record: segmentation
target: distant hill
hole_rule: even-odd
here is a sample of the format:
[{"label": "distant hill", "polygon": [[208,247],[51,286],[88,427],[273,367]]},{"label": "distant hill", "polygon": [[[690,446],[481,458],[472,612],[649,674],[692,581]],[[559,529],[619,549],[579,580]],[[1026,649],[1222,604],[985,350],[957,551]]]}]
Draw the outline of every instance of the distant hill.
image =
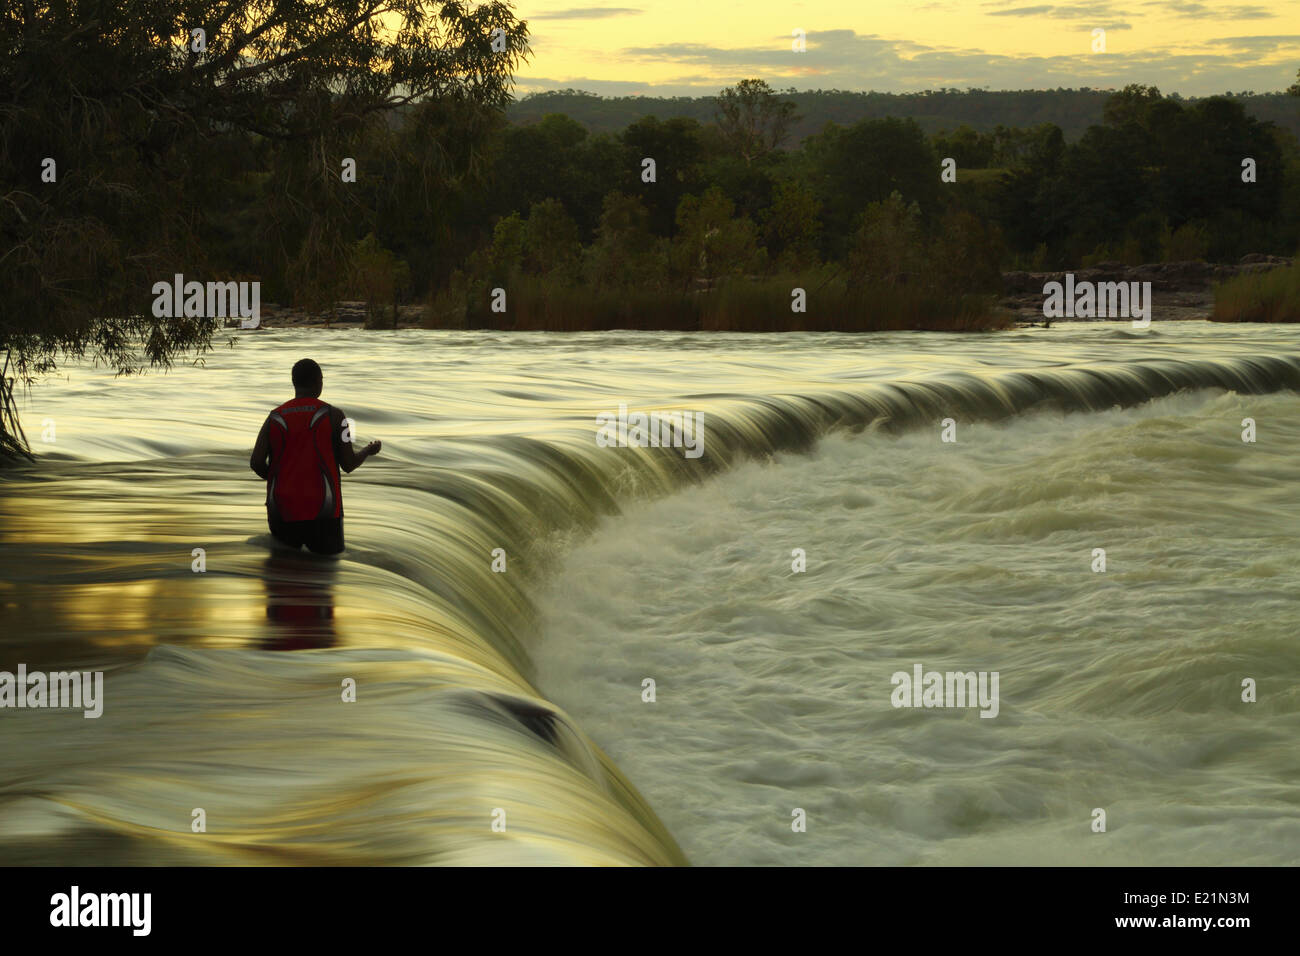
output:
[{"label": "distant hill", "polygon": [[[1068,139],[1077,139],[1089,126],[1101,124],[1104,104],[1113,91],[1086,88],[1037,91],[944,90],[905,94],[824,90],[783,93],[797,104],[801,120],[793,128],[796,140],[820,131],[828,121],[848,125],[859,120],[889,116],[914,118],[927,133],[968,125],[983,133],[997,126],[1024,127],[1049,122],[1060,126]],[[512,123],[529,124],[551,113],[562,113],[586,126],[591,132],[616,132],[648,114],[663,119],[677,116],[694,118],[702,123],[712,122],[714,110],[713,97],[605,97],[583,91],[567,90],[528,94],[510,106],[506,115]],[[1229,94],[1259,120],[1271,120],[1300,138],[1300,100],[1282,93]]]}]

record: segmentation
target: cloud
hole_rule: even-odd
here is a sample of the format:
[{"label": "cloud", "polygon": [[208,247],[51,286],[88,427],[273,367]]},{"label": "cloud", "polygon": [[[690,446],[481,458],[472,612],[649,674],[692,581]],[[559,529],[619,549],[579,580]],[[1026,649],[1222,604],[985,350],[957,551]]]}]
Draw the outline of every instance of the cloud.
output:
[{"label": "cloud", "polygon": [[1081,6],[1046,5],[1023,6],[989,12],[986,16],[1005,17],[1043,17],[1055,19],[1069,19],[1086,21],[1090,25],[1102,26],[1110,30],[1124,30],[1131,29],[1130,24],[1117,20],[1127,14],[1111,9],[1110,4],[1100,3]]},{"label": "cloud", "polygon": [[1181,18],[1192,19],[1250,20],[1274,18],[1278,15],[1265,7],[1256,5],[1214,5],[1186,0],[1151,0],[1142,6],[1159,8]]},{"label": "cloud", "polygon": [[1125,12],[1115,9],[1111,3],[1104,0],[1079,4],[1035,4],[1007,7],[1014,0],[990,0],[981,5],[987,7],[1006,7],[986,14],[992,16],[1050,17],[1060,19],[1077,19],[1094,21],[1105,18],[1116,18],[1126,16]]},{"label": "cloud", "polygon": [[1058,8],[1046,4],[1045,6],[1032,6],[1015,8],[993,12],[987,15],[994,16],[1037,16],[1050,14]]},{"label": "cloud", "polygon": [[[777,87],[897,91],[969,87],[1008,90],[1092,87],[1104,89],[1141,82],[1190,96],[1216,94],[1226,89],[1284,90],[1295,78],[1294,63],[1277,64],[1277,54],[1291,47],[1300,53],[1300,35],[1225,37],[1187,49],[1186,42],[1170,36],[1181,48],[1150,47],[1128,51],[1122,56],[1090,53],[1087,35],[1081,31],[1078,54],[1046,56],[995,54],[980,50],[938,46],[841,29],[810,32],[808,52],[799,55],[783,45],[731,48],[699,43],[627,47],[614,54],[624,72],[630,60],[682,66],[680,74],[655,84],[583,80],[585,89],[633,89],[657,95],[709,95],[746,77],[761,77]],[[544,89],[576,85],[577,80],[536,80]]]},{"label": "cloud", "polygon": [[639,15],[645,11],[637,8],[603,7],[585,7],[533,14],[525,19],[531,20],[600,19],[631,15]]},{"label": "cloud", "polygon": [[1219,46],[1231,46],[1238,49],[1245,49],[1260,52],[1291,48],[1300,50],[1300,35],[1247,36],[1220,37],[1207,40],[1207,44]]}]

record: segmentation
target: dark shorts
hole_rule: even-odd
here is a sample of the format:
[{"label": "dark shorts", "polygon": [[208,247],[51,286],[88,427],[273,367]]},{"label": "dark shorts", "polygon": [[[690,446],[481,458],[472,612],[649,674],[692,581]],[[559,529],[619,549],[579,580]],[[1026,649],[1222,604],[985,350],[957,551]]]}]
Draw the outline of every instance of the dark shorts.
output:
[{"label": "dark shorts", "polygon": [[268,513],[268,525],[271,533],[276,540],[283,544],[296,549],[305,545],[311,551],[318,554],[331,555],[344,551],[343,517],[286,522]]}]

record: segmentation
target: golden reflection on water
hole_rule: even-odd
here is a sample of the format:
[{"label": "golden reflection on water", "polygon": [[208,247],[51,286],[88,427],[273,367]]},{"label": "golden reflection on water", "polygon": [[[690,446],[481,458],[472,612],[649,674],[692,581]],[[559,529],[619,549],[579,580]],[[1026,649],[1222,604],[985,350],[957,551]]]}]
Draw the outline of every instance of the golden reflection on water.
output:
[{"label": "golden reflection on water", "polygon": [[260,643],[265,650],[298,650],[331,648],[338,642],[338,633],[335,627],[334,589],[337,576],[337,562],[329,559],[316,560],[300,558],[296,555],[274,552],[264,561],[262,579],[265,590],[266,619],[271,631]]},{"label": "golden reflection on water", "polygon": [[[465,555],[483,545],[463,524],[430,508],[430,495],[352,483],[348,506],[394,523],[387,550],[368,548],[373,522],[349,522],[349,551],[337,560],[272,547],[254,483],[236,480],[237,458],[205,457],[111,467],[54,461],[46,472],[1,483],[0,669],[105,669],[104,715],[28,709],[0,711],[0,759],[12,771],[0,788],[0,843],[6,863],[572,863],[675,863],[683,860],[654,816],[587,739],[533,690],[490,634],[527,619],[518,586]],[[431,564],[423,554],[428,540],[442,538],[441,554]],[[196,807],[211,821],[203,834],[190,829]],[[356,683],[355,703],[343,701],[344,680]],[[483,607],[466,606],[466,594],[484,593]],[[491,829],[497,811],[505,812],[506,831]],[[458,578],[437,594],[425,584]],[[204,570],[195,570],[195,548],[203,548]],[[82,481],[79,466],[99,473]]]}]

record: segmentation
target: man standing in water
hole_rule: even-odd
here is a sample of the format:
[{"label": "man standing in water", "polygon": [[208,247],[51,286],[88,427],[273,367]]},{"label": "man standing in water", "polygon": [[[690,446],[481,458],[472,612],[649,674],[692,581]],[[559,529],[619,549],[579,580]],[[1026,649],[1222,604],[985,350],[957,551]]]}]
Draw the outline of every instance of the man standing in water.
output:
[{"label": "man standing in water", "polygon": [[304,545],[313,553],[333,555],[344,549],[340,468],[349,473],[381,450],[381,442],[375,440],[356,453],[349,438],[344,440],[346,419],[341,410],[320,400],[324,377],[318,364],[310,359],[301,359],[291,369],[296,397],[272,411],[260,430],[250,460],[250,468],[268,483],[266,501],[269,530],[277,541],[295,549]]}]

